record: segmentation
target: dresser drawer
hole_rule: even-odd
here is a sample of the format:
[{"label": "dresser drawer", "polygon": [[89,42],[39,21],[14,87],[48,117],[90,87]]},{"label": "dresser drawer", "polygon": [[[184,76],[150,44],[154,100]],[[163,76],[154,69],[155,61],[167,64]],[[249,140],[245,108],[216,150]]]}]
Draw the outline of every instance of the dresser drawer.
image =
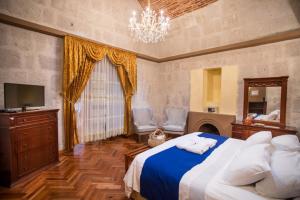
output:
[{"label": "dresser drawer", "polygon": [[40,110],[24,112],[8,113],[0,113],[0,123],[1,127],[0,134],[0,185],[11,187],[18,181],[22,179],[26,180],[31,173],[45,166],[58,161],[58,144],[57,109],[51,109],[47,110]]},{"label": "dresser drawer", "polygon": [[18,161],[17,165],[18,169],[18,175],[19,177],[23,176],[52,162],[51,158],[53,157],[53,153],[51,154],[50,154],[48,146],[41,146],[40,148],[34,149],[29,150],[25,152],[18,153]]},{"label": "dresser drawer", "polygon": [[46,124],[41,124],[37,126],[38,125],[35,126],[19,128],[16,129],[17,143],[17,152],[24,152],[29,150],[38,148],[42,146],[46,146],[50,144],[56,143],[57,137],[54,133],[55,133],[55,125],[51,123],[44,123]]},{"label": "dresser drawer", "polygon": [[15,118],[15,121],[16,125],[22,125],[26,124],[35,123],[41,121],[50,121],[48,120],[52,121],[56,120],[56,114],[54,113],[46,113],[44,114],[35,115],[23,116],[19,116]]},{"label": "dresser drawer", "polygon": [[232,127],[232,131],[234,131],[241,132],[245,130],[245,127],[237,125],[235,125]]},{"label": "dresser drawer", "polygon": [[30,162],[29,158],[29,154],[28,152],[24,152],[22,153],[18,153],[17,158],[17,173],[18,177],[24,176],[25,175],[29,173],[30,173],[31,170],[29,164]]}]

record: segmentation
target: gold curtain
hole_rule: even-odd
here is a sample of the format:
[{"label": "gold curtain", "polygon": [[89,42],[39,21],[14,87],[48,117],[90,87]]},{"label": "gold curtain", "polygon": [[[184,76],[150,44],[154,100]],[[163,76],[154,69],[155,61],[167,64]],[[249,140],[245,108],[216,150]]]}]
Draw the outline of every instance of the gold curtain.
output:
[{"label": "gold curtain", "polygon": [[125,98],[124,113],[124,133],[127,135],[131,134],[130,128],[131,120],[131,100],[132,96],[136,90],[136,75],[137,77],[136,68],[136,56],[132,53],[127,52],[91,42],[70,36],[65,36],[64,43],[64,58],[63,81],[64,111],[65,146],[65,151],[72,151],[74,145],[78,143],[76,120],[75,105],[86,85],[97,61],[101,61],[106,55],[116,67]]}]

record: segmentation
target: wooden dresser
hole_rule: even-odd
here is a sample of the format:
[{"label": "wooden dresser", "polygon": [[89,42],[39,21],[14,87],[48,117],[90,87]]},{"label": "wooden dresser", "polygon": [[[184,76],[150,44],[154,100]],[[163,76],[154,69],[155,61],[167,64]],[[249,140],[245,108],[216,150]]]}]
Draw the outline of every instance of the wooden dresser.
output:
[{"label": "wooden dresser", "polygon": [[257,125],[253,124],[251,125],[247,125],[245,124],[241,121],[237,121],[233,123],[232,124],[232,137],[234,138],[241,139],[245,140],[246,139],[253,134],[260,131],[271,131],[274,138],[274,136],[275,136],[287,134],[296,134],[297,132],[296,128],[292,127],[284,126],[277,126]]},{"label": "wooden dresser", "polygon": [[4,186],[11,186],[17,181],[33,172],[46,166],[52,163],[58,162],[58,141],[57,118],[58,109],[54,109],[50,110],[41,110],[24,112],[14,113],[0,113],[0,184]]}]

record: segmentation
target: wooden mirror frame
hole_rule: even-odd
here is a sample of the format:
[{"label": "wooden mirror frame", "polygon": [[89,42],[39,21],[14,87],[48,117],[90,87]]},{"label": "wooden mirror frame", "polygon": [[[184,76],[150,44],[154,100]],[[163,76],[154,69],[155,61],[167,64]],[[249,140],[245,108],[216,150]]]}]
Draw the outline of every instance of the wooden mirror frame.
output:
[{"label": "wooden mirror frame", "polygon": [[286,124],[286,113],[287,93],[287,84],[288,76],[280,76],[282,77],[278,77],[258,78],[244,78],[244,99],[243,116],[243,120],[245,120],[248,114],[249,107],[248,94],[249,87],[281,87],[281,93],[280,112],[280,122],[275,122],[259,120],[254,120],[255,123],[260,123],[268,125],[274,125],[285,126]]}]

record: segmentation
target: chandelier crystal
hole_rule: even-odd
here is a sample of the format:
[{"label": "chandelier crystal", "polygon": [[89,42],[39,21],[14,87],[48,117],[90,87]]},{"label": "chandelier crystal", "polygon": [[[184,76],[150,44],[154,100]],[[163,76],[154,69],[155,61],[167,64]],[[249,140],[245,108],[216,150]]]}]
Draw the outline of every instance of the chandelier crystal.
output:
[{"label": "chandelier crystal", "polygon": [[150,0],[148,0],[148,5],[145,10],[141,13],[141,20],[139,23],[135,13],[137,12],[133,11],[132,16],[129,20],[129,28],[131,32],[131,34],[134,38],[137,41],[141,41],[145,43],[156,43],[164,40],[166,35],[168,34],[168,30],[170,29],[169,17],[164,16],[164,12],[161,10],[159,15],[157,18],[157,15],[155,11],[150,8]]}]

